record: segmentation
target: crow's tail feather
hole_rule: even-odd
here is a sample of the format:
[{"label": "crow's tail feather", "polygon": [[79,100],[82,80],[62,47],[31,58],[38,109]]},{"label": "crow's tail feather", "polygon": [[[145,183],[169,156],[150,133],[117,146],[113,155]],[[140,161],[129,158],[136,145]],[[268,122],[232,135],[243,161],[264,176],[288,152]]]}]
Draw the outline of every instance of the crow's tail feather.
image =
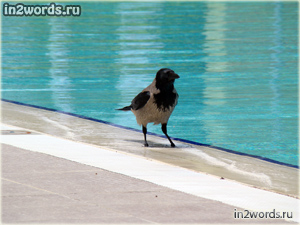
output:
[{"label": "crow's tail feather", "polygon": [[115,110],[129,111],[132,109],[132,106],[126,106],[126,107],[118,109]]}]

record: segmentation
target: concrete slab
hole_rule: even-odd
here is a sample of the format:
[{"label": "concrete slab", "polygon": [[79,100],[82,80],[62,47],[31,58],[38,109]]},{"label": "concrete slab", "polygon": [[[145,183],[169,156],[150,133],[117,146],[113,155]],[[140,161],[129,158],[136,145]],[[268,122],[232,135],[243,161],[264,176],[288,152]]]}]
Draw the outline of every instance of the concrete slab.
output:
[{"label": "concrete slab", "polygon": [[[177,142],[177,148],[169,148],[167,139],[148,135],[153,147],[147,148],[142,147],[142,134],[134,131],[121,129],[117,127],[55,112],[18,105],[5,102],[2,106],[2,119],[8,125],[2,125],[1,143],[6,143],[2,152],[2,222],[11,223],[205,223],[288,223],[280,219],[235,219],[234,215],[250,210],[263,213],[274,211],[281,213],[285,212],[294,213],[290,221],[299,221],[298,200],[287,195],[298,196],[298,170],[247,157],[227,153],[213,149]],[[285,194],[281,195],[263,189]]]},{"label": "concrete slab", "polygon": [[191,170],[210,174],[227,179],[241,182],[256,187],[299,198],[299,186],[298,169],[287,167],[244,156],[229,153],[218,150],[200,146],[191,145],[176,141],[178,148],[169,148],[169,144],[167,139],[149,135],[148,140],[151,147],[147,148],[143,147],[143,137],[141,133],[112,126],[55,112],[6,102],[2,102],[2,118],[5,123],[67,139],[109,148],[142,157],[159,161]]},{"label": "concrete slab", "polygon": [[[120,174],[40,153],[29,151],[8,145],[2,145],[2,223],[100,223],[104,224],[111,223],[145,224],[150,223],[222,223],[276,223],[285,224],[289,222],[278,219],[234,219],[235,207],[215,201],[195,196]],[[237,210],[243,211],[238,207]]]}]

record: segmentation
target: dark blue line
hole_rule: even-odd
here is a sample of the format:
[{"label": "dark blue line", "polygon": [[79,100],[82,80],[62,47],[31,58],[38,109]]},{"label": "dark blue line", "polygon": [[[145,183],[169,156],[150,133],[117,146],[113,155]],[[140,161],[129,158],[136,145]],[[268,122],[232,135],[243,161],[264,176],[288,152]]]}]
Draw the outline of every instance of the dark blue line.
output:
[{"label": "dark blue line", "polygon": [[[134,128],[127,127],[109,122],[98,119],[93,118],[80,115],[72,113],[49,108],[30,104],[14,101],[12,100],[2,99],[2,101],[12,103],[14,104],[26,106],[44,110],[56,112],[88,120],[105,124],[120,128],[129,130],[142,133],[142,131]],[[200,146],[208,147],[219,150],[234,154],[239,155],[250,157],[277,164],[290,167],[299,169],[299,166],[287,163],[282,162],[264,157],[236,151],[224,148],[211,145],[207,144],[200,143],[184,139],[178,138],[171,138],[174,140],[180,141],[186,143],[195,145]],[[165,138],[167,138],[165,136],[157,134],[150,132],[147,133],[154,136]]]}]

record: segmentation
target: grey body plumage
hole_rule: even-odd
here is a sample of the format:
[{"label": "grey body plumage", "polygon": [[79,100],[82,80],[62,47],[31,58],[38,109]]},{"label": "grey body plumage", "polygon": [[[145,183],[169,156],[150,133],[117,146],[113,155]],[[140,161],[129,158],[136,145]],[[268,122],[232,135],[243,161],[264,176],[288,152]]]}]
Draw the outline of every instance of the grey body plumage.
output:
[{"label": "grey body plumage", "polygon": [[167,123],[177,103],[179,97],[175,88],[174,87],[174,81],[180,77],[171,69],[163,68],[158,71],[155,78],[151,84],[135,97],[132,101],[130,106],[127,106],[118,110],[128,111],[131,110],[136,117],[137,123],[143,127],[145,146],[149,146],[148,145],[146,137],[147,131],[147,123],[161,124],[163,133],[164,133],[170,142],[172,147],[175,147],[175,145],[170,138],[167,133]]}]

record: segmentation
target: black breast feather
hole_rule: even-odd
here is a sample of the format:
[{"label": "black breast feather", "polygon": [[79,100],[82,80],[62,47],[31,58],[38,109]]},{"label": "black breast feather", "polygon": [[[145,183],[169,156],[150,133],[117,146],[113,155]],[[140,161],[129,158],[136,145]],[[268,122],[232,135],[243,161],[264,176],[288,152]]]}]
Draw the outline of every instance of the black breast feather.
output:
[{"label": "black breast feather", "polygon": [[163,110],[164,111],[169,110],[169,107],[171,107],[175,105],[175,102],[178,95],[177,93],[170,92],[166,92],[164,93],[162,92],[158,94],[153,95],[158,108]]}]

